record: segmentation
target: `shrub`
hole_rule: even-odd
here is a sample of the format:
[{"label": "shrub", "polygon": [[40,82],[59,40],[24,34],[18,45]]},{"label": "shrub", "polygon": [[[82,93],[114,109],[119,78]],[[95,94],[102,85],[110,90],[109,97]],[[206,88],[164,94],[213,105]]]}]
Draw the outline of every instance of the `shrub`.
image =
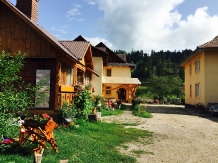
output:
[{"label": "shrub", "polygon": [[177,102],[177,98],[174,97],[170,99],[170,103],[172,104],[176,104]]},{"label": "shrub", "polygon": [[24,64],[24,61],[25,55],[23,55],[19,52],[16,56],[12,56],[8,53],[2,51],[0,55],[0,110],[0,134],[4,133],[9,137],[13,137],[14,135],[12,132],[11,134],[7,131],[13,130],[11,124],[10,120],[14,119],[24,114],[27,109],[32,108],[35,104],[35,100],[34,102],[36,92],[42,87],[43,83],[44,82],[40,82],[39,86],[33,87],[29,84],[23,82],[21,77],[18,75],[20,71]]},{"label": "shrub", "polygon": [[75,106],[72,102],[72,104],[67,104],[69,103],[65,102],[63,104],[59,109],[59,121],[60,123],[64,123],[67,119],[71,119],[70,120],[75,122],[76,121],[76,117],[77,111]]},{"label": "shrub", "polygon": [[92,99],[94,107],[97,107],[97,104],[101,104],[101,107],[97,109],[101,109],[97,111],[101,111],[103,109],[107,109],[107,107],[102,96],[100,95],[93,95]]},{"label": "shrub", "polygon": [[139,97],[138,97],[134,100],[132,100],[132,105],[133,109],[135,106],[140,104],[141,102],[142,104],[143,99]]},{"label": "shrub", "polygon": [[77,93],[74,97],[73,102],[72,100],[72,105],[75,106],[76,110],[76,118],[81,119],[88,119],[88,113],[89,115],[94,107],[93,102],[91,100],[91,94],[89,88],[88,88],[81,84],[79,84],[74,87],[77,87]]},{"label": "shrub", "polygon": [[133,113],[132,111],[133,115],[138,116],[145,118],[149,118],[153,117],[151,113],[148,113],[145,109],[146,107],[142,105],[136,105],[134,108]]}]

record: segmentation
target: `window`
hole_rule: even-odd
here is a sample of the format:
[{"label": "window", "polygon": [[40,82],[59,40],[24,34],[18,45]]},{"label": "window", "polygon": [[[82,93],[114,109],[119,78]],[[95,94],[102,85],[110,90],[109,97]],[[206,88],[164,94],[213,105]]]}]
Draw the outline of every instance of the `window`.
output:
[{"label": "window", "polygon": [[[36,70],[36,84],[38,84],[43,80],[45,80],[44,85],[38,90],[37,90],[35,98],[35,107],[38,108],[49,108],[50,92],[50,79],[51,71],[49,70]],[[42,99],[40,98],[41,96],[42,98]]]},{"label": "window", "polygon": [[61,67],[61,84],[64,85],[65,85],[65,71],[66,67],[67,66],[63,65]]},{"label": "window", "polygon": [[66,69],[66,85],[69,86],[72,84],[71,81],[71,66],[67,66]]},{"label": "window", "polygon": [[111,69],[107,69],[106,74],[106,76],[111,76]]},{"label": "window", "polygon": [[77,85],[79,83],[84,84],[84,79],[83,81],[84,77],[84,72],[81,70],[77,69]]},{"label": "window", "polygon": [[92,75],[88,72],[85,73],[85,77],[84,84],[86,85],[90,84],[91,76]]},{"label": "window", "polygon": [[200,59],[197,59],[195,62],[195,72],[201,71],[200,70]]},{"label": "window", "polygon": [[61,84],[64,85],[70,86],[71,85],[74,83],[74,68],[70,66],[66,65],[63,64],[61,68]]},{"label": "window", "polygon": [[111,94],[111,87],[106,87],[106,94]]},{"label": "window", "polygon": [[195,84],[195,97],[200,97],[200,84],[198,83],[199,84]]},{"label": "window", "polygon": [[190,85],[190,97],[192,97],[192,85]]},{"label": "window", "polygon": [[74,84],[74,69],[75,68],[71,67],[71,85]]},{"label": "window", "polygon": [[192,64],[190,64],[190,76],[192,73]]}]

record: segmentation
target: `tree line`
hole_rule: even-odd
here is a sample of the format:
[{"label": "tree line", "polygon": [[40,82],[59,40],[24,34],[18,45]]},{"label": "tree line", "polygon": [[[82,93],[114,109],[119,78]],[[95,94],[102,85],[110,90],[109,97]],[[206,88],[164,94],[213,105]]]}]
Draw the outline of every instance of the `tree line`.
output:
[{"label": "tree line", "polygon": [[126,53],[125,51],[121,50],[116,50],[115,53],[120,54],[126,54],[126,61],[130,63],[136,64],[136,67],[134,71],[132,71],[132,77],[137,78],[144,80],[150,79],[153,75],[158,76],[179,76],[184,82],[184,69],[180,67],[179,66],[180,63],[193,52],[193,51],[189,49],[184,49],[186,50],[178,51],[172,51],[166,50],[168,51],[163,51],[163,50],[155,52],[153,49],[150,54],[146,53],[143,52],[143,50],[137,51],[132,50],[130,53]]}]

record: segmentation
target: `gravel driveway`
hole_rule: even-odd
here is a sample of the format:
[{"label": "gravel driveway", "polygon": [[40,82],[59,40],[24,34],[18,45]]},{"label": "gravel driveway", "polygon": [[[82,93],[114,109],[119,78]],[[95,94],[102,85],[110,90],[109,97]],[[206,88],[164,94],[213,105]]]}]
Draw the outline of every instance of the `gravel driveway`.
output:
[{"label": "gravel driveway", "polygon": [[[103,121],[109,122],[124,123],[137,123],[137,126],[126,126],[129,127],[134,127],[139,129],[148,130],[154,133],[152,139],[153,143],[148,145],[143,145],[143,143],[127,143],[128,149],[120,147],[118,148],[122,153],[136,157],[138,163],[144,163],[209,163],[218,163],[218,117],[212,117],[206,114],[199,114],[192,110],[187,109],[181,106],[165,106],[149,105],[146,110],[152,114],[154,118],[147,119],[134,116],[131,113],[131,111],[125,111],[123,115],[117,116],[113,116],[103,117]],[[145,151],[141,154],[136,154],[132,151],[138,151]]]}]

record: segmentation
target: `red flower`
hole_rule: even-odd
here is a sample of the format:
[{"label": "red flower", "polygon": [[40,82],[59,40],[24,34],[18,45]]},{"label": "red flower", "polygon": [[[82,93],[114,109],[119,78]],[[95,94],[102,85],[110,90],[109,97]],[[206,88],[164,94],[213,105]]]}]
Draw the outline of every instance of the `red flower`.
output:
[{"label": "red flower", "polygon": [[45,114],[42,114],[43,119],[46,120],[51,118],[48,114],[44,113]]}]

